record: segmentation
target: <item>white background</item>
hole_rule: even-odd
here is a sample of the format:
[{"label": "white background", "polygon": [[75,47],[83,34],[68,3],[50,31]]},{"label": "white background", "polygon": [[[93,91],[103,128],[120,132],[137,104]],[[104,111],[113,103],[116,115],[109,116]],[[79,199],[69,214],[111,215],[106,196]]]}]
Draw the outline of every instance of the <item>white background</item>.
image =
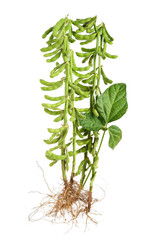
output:
[{"label": "white background", "polygon": [[[160,55],[160,41],[159,24],[160,20],[158,0],[137,0],[131,1],[125,0],[99,1],[95,2],[90,0],[72,1],[37,0],[17,1],[1,1],[0,8],[0,60],[0,109],[1,115],[0,134],[1,140],[0,161],[0,224],[1,228],[0,235],[2,240],[15,239],[19,240],[38,239],[94,239],[98,238],[112,240],[122,239],[127,240],[160,240],[160,168],[159,139],[160,131],[159,127],[160,83],[159,63]],[[28,215],[39,199],[36,194],[28,194],[29,191],[35,190],[47,192],[40,169],[36,166],[36,160],[43,167],[47,179],[52,187],[62,177],[59,166],[50,168],[44,154],[47,147],[43,141],[47,136],[47,127],[53,127],[53,120],[44,113],[41,105],[44,93],[40,90],[39,78],[47,78],[52,66],[46,63],[39,49],[44,46],[44,40],[40,39],[43,32],[66,14],[72,19],[89,17],[97,14],[99,23],[103,21],[115,40],[114,45],[108,47],[109,52],[120,56],[115,60],[106,61],[104,65],[109,77],[116,82],[127,82],[128,101],[129,107],[127,114],[116,123],[123,131],[123,139],[113,152],[108,147],[108,139],[106,135],[100,156],[98,173],[95,184],[107,191],[105,199],[97,206],[103,214],[97,226],[91,224],[85,233],[83,227],[73,229],[67,234],[63,235],[68,228],[63,225],[54,225],[44,221],[28,222]]]}]

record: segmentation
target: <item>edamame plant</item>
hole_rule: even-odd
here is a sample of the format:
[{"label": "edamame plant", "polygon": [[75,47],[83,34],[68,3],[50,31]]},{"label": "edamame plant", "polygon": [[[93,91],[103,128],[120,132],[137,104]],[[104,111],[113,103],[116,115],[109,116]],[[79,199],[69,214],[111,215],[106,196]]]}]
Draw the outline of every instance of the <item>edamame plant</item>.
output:
[{"label": "edamame plant", "polygon": [[[112,84],[112,80],[106,76],[105,70],[101,63],[105,58],[116,59],[118,55],[112,55],[108,53],[107,46],[113,44],[114,39],[108,32],[104,23],[97,24],[97,16],[91,18],[72,20],[67,17],[59,20],[54,26],[49,28],[42,36],[42,38],[48,37],[47,42],[47,46],[41,49],[47,59],[46,62],[51,64],[56,62],[54,67],[50,73],[50,78],[58,81],[46,81],[41,79],[40,82],[43,86],[40,88],[44,91],[50,92],[54,91],[52,96],[44,95],[45,99],[50,101],[50,103],[43,103],[44,111],[48,114],[55,116],[54,122],[60,122],[59,128],[47,128],[51,135],[49,139],[44,140],[47,145],[55,145],[46,151],[46,158],[50,160],[50,167],[59,162],[61,162],[62,175],[64,183],[64,188],[59,194],[51,196],[56,200],[50,212],[50,216],[55,217],[60,213],[63,217],[67,211],[70,214],[73,221],[82,213],[89,214],[94,200],[92,197],[93,186],[97,171],[101,146],[106,132],[109,134],[109,147],[114,149],[120,141],[122,137],[122,131],[118,126],[109,124],[119,119],[126,113],[128,106],[126,96],[126,83],[120,83]],[[70,46],[76,41],[81,43],[81,52],[73,51]],[[76,101],[80,101],[82,106],[88,102],[88,108],[80,108],[76,107]],[[54,93],[58,88],[62,88],[62,95],[56,97]],[[107,85],[111,84],[102,94],[101,90],[101,83]],[[85,66],[77,66],[76,59],[80,58]],[[83,190],[88,180],[89,182],[89,190]],[[81,160],[76,160],[77,154],[81,154]],[[68,132],[72,132],[72,137],[68,140]],[[70,177],[68,179],[70,164],[72,164]],[[91,48],[83,46],[92,44]],[[74,179],[79,175],[79,181]],[[103,133],[100,140],[101,130]],[[64,74],[61,78],[57,76]],[[59,154],[54,152],[60,150]],[[49,212],[45,215],[49,216]]]}]

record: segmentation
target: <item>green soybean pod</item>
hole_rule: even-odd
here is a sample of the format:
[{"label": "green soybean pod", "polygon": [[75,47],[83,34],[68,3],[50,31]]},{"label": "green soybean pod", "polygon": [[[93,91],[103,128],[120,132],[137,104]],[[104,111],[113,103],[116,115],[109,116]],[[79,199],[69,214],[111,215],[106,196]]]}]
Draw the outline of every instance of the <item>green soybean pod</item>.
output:
[{"label": "green soybean pod", "polygon": [[50,63],[51,62],[55,62],[58,58],[59,60],[60,55],[61,57],[61,52],[62,51],[58,52],[55,56],[50,59],[47,59],[46,62]]},{"label": "green soybean pod", "polygon": [[97,33],[93,33],[88,35],[81,35],[73,31],[73,36],[78,40],[94,40],[96,37]]},{"label": "green soybean pod", "polygon": [[65,26],[64,32],[66,33],[69,29],[70,27],[70,22],[68,22]]},{"label": "green soybean pod", "polygon": [[119,56],[115,55],[111,55],[106,52],[105,51],[104,55],[109,58],[114,59],[115,59]]},{"label": "green soybean pod", "polygon": [[104,43],[102,53],[104,54],[106,52],[107,46],[106,42],[104,40]]},{"label": "green soybean pod", "polygon": [[76,66],[74,55],[73,49],[71,52],[72,65],[75,66]]},{"label": "green soybean pod", "polygon": [[60,45],[62,44],[63,40],[63,38],[59,38],[61,39],[57,40],[58,41],[53,44],[53,45],[43,48],[41,48],[41,51],[44,52],[50,51],[54,49],[55,48],[56,48]]},{"label": "green soybean pod", "polygon": [[50,45],[53,43],[57,42],[57,39],[51,39],[46,42],[49,46]]},{"label": "green soybean pod", "polygon": [[61,38],[64,33],[65,28],[65,24],[64,22],[59,30],[58,34],[57,35],[57,39]]},{"label": "green soybean pod", "polygon": [[49,95],[44,95],[44,98],[51,101],[55,101],[64,100],[65,98],[65,96],[53,97],[47,96]]},{"label": "green soybean pod", "polygon": [[89,142],[88,145],[88,150],[90,154],[92,151],[92,137],[91,137]]},{"label": "green soybean pod", "polygon": [[86,112],[86,113],[90,112],[90,108],[78,108],[76,109],[80,112]]},{"label": "green soybean pod", "polygon": [[42,79],[40,79],[40,83],[46,86],[51,86],[56,88],[56,90],[58,85],[58,87],[62,85],[61,82],[63,83],[63,81],[62,80],[55,82],[48,82]]},{"label": "green soybean pod", "polygon": [[72,71],[74,75],[80,78],[88,78],[92,75],[94,74],[94,70],[93,70],[90,72],[86,74],[82,74],[78,73],[77,72],[73,70],[74,71]]},{"label": "green soybean pod", "polygon": [[50,76],[51,75],[55,72],[62,66],[66,63],[64,63],[60,64],[56,62],[56,67],[50,72]]},{"label": "green soybean pod", "polygon": [[46,108],[50,108],[51,109],[56,110],[57,108],[58,107],[65,103],[66,99],[64,99],[54,104],[50,104],[42,103],[42,106]]},{"label": "green soybean pod", "polygon": [[50,167],[54,165],[57,161],[52,161],[49,165]]},{"label": "green soybean pod", "polygon": [[94,17],[89,21],[83,24],[84,29],[85,28],[89,28],[90,30],[95,23],[97,18],[96,16]]},{"label": "green soybean pod", "polygon": [[[50,77],[53,78],[59,75],[65,68],[65,64],[64,64],[60,67],[59,68],[59,69],[53,73],[50,74]],[[62,80],[62,82],[63,82],[63,81]]]},{"label": "green soybean pod", "polygon": [[66,155],[57,155],[53,153],[52,152],[47,150],[46,153],[46,157],[50,160],[58,160],[56,161],[61,160],[65,160],[66,159]]},{"label": "green soybean pod", "polygon": [[64,118],[64,114],[62,112],[58,117],[54,119],[54,122],[58,122],[63,120]]},{"label": "green soybean pod", "polygon": [[80,52],[76,52],[76,55],[79,57],[89,57],[95,52],[80,53],[82,52],[78,53]]},{"label": "green soybean pod", "polygon": [[83,19],[76,19],[75,23],[76,22],[78,24],[83,24],[91,20],[91,17]]},{"label": "green soybean pod", "polygon": [[103,59],[107,59],[106,58],[105,54],[103,54],[103,51],[101,47],[98,47],[98,55],[102,57]]},{"label": "green soybean pod", "polygon": [[81,140],[76,140],[76,143],[80,146],[87,145],[89,143],[90,139],[83,139]]},{"label": "green soybean pod", "polygon": [[68,33],[68,39],[70,43],[74,43],[75,41]]},{"label": "green soybean pod", "polygon": [[90,91],[90,87],[88,86],[83,85],[78,83],[77,86],[83,91]]},{"label": "green soybean pod", "polygon": [[66,128],[66,126],[61,127],[56,129],[48,128],[48,130],[50,133],[54,133],[58,134],[56,133],[63,132]]},{"label": "green soybean pod", "polygon": [[70,121],[73,122],[76,120],[75,109],[73,108],[71,116]]},{"label": "green soybean pod", "polygon": [[84,31],[86,30],[79,24],[75,21],[72,21],[72,24],[76,26],[79,30],[83,32]]},{"label": "green soybean pod", "polygon": [[84,63],[91,57],[89,56],[90,57],[85,57],[82,61],[82,63]]},{"label": "green soybean pod", "polygon": [[110,41],[106,33],[105,26],[103,23],[102,31],[102,35],[105,41],[106,42],[111,45],[112,43],[113,45],[112,41]]},{"label": "green soybean pod", "polygon": [[105,30],[107,35],[110,40],[110,41],[114,41],[114,39],[108,32],[105,26]]},{"label": "green soybean pod", "polygon": [[86,98],[89,98],[90,94],[90,92],[85,92],[79,89],[74,91],[77,93],[75,94],[82,96]]},{"label": "green soybean pod", "polygon": [[94,26],[93,28],[89,29],[91,28],[87,28],[86,31],[87,33],[91,33],[95,32]]},{"label": "green soybean pod", "polygon": [[87,151],[87,147],[85,146],[81,148],[76,151],[76,154],[83,153]]},{"label": "green soybean pod", "polygon": [[47,53],[42,56],[46,57],[49,57],[54,55],[60,51],[58,49],[52,52],[48,53]]},{"label": "green soybean pod", "polygon": [[81,162],[79,166],[78,165],[78,169],[77,172],[73,175],[75,176],[79,175],[81,172],[85,163],[85,160],[81,161]]},{"label": "green soybean pod", "polygon": [[52,111],[46,108],[44,108],[44,111],[50,115],[58,115],[62,112],[60,111]]},{"label": "green soybean pod", "polygon": [[57,137],[57,133],[53,133],[49,139],[49,141],[52,141],[55,137],[56,135]]},{"label": "green soybean pod", "polygon": [[99,114],[95,108],[93,107],[92,111],[95,116],[98,117],[99,117]]},{"label": "green soybean pod", "polygon": [[56,37],[57,35],[57,33],[61,27],[66,21],[66,18],[63,18],[59,20],[54,27],[53,32],[53,36]]},{"label": "green soybean pod", "polygon": [[83,78],[79,78],[75,80],[74,83],[76,85],[83,80],[81,79]]},{"label": "green soybean pod", "polygon": [[62,132],[59,142],[60,145],[66,137],[68,132],[69,127],[68,127],[66,128],[62,131]]},{"label": "green soybean pod", "polygon": [[90,68],[90,66],[83,67],[79,67],[73,66],[72,69],[76,71],[88,71]]},{"label": "green soybean pod", "polygon": [[53,28],[53,26],[51,27],[45,31],[45,32],[42,36],[43,39],[46,38],[47,35],[51,32],[52,32]]},{"label": "green soybean pod", "polygon": [[109,83],[111,84],[113,81],[106,77],[105,73],[104,72],[102,67],[101,69],[101,73],[103,80],[106,85]]},{"label": "green soybean pod", "polygon": [[76,131],[77,135],[81,138],[83,138],[83,136],[79,130],[77,126],[76,127]]},{"label": "green soybean pod", "polygon": [[86,97],[80,96],[79,97],[75,97],[75,101],[79,101],[84,99]]},{"label": "green soybean pod", "polygon": [[[87,40],[87,41],[80,42],[81,45],[85,45],[91,43],[93,40]],[[95,40],[95,39],[94,39]]]},{"label": "green soybean pod", "polygon": [[86,118],[84,114],[83,116],[75,107],[75,111],[78,118],[85,119]]},{"label": "green soybean pod", "polygon": [[91,68],[93,65],[94,54],[92,54],[89,59],[89,63],[88,63]]},{"label": "green soybean pod", "polygon": [[55,138],[51,140],[45,140],[43,141],[47,144],[54,144],[58,142],[60,138],[58,137],[59,138]]},{"label": "green soybean pod", "polygon": [[83,48],[82,46],[81,50],[84,52],[94,52],[95,50],[95,48]]},{"label": "green soybean pod", "polygon": [[94,75],[90,77],[90,78],[82,80],[83,83],[89,83],[94,79]]}]

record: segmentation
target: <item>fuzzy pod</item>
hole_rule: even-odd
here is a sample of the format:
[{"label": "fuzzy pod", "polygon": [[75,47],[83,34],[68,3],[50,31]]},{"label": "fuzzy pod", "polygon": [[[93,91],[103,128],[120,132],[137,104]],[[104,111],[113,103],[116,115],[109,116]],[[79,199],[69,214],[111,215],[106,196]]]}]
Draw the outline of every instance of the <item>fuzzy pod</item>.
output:
[{"label": "fuzzy pod", "polygon": [[76,52],[76,54],[78,57],[82,57],[87,58],[85,57],[89,57],[95,52],[91,51],[93,52],[84,52],[86,53],[82,52],[83,53],[79,52]]},{"label": "fuzzy pod", "polygon": [[53,153],[52,152],[47,150],[46,153],[46,155],[45,156],[50,160],[54,160],[52,161],[56,160],[55,161],[61,160],[65,160],[66,159],[66,155],[57,155]]},{"label": "fuzzy pod", "polygon": [[88,71],[90,68],[90,66],[82,67],[78,67],[74,66],[71,68],[75,71]]},{"label": "fuzzy pod", "polygon": [[111,40],[109,38],[106,32],[106,29],[104,24],[103,23],[102,30],[102,35],[105,41],[106,42],[111,45],[112,44],[113,44]]},{"label": "fuzzy pod", "polygon": [[80,97],[75,97],[75,101],[80,101],[86,98],[82,96],[78,96]]},{"label": "fuzzy pod", "polygon": [[92,111],[94,115],[94,116],[99,117],[99,114],[95,108],[93,107]]},{"label": "fuzzy pod", "polygon": [[62,72],[63,72],[63,71],[65,68],[65,64],[61,65],[63,66],[59,66],[61,67],[56,71],[54,73],[50,74],[50,77],[53,78],[57,76]]},{"label": "fuzzy pod", "polygon": [[76,140],[76,143],[80,146],[87,145],[89,143],[90,139],[83,139],[81,140]]},{"label": "fuzzy pod", "polygon": [[56,62],[56,67],[50,72],[50,76],[51,75],[57,71],[58,69],[64,65],[66,64],[64,63],[60,64]]},{"label": "fuzzy pod", "polygon": [[58,115],[63,111],[59,110],[61,111],[52,111],[46,108],[44,108],[44,110],[47,114],[52,115]]},{"label": "fuzzy pod", "polygon": [[51,58],[46,60],[46,62],[51,63],[49,62],[54,62],[58,59],[59,59],[61,55],[61,51],[59,51],[55,56]]},{"label": "fuzzy pod", "polygon": [[[81,45],[85,45],[91,43],[93,40],[87,40],[87,41],[80,42]],[[95,40],[95,39],[94,39]]]},{"label": "fuzzy pod", "polygon": [[97,33],[93,33],[88,35],[81,35],[73,31],[73,36],[78,40],[94,40],[96,37]]},{"label": "fuzzy pod", "polygon": [[53,109],[51,110],[56,110],[57,108],[58,107],[65,103],[66,99],[64,99],[54,104],[52,104],[42,103],[42,106],[46,108]]},{"label": "fuzzy pod", "polygon": [[43,35],[42,36],[43,39],[46,38],[47,35],[51,32],[52,32],[54,27],[53,26],[51,27],[45,31]]},{"label": "fuzzy pod", "polygon": [[53,36],[56,37],[57,35],[57,33],[65,22],[66,22],[66,18],[63,18],[59,20],[54,27],[53,32]]},{"label": "fuzzy pod", "polygon": [[66,128],[66,126],[64,126],[56,129],[48,128],[48,132],[53,133],[57,133],[55,134],[63,132]]},{"label": "fuzzy pod", "polygon": [[77,117],[81,119],[85,119],[86,117],[83,115],[75,108],[75,110]]},{"label": "fuzzy pod", "polygon": [[44,48],[41,48],[41,51],[44,52],[50,51],[56,48],[60,45],[62,44],[63,40],[63,38],[60,39],[56,41],[58,42],[56,42],[52,45]]},{"label": "fuzzy pod", "polygon": [[90,16],[89,18],[81,19],[76,19],[76,21],[73,21],[77,24],[83,24],[90,21],[92,18]]},{"label": "fuzzy pod", "polygon": [[64,100],[65,98],[65,96],[53,97],[47,96],[49,95],[44,95],[44,98],[51,101],[55,101]]},{"label": "fuzzy pod", "polygon": [[47,144],[54,144],[58,142],[60,138],[61,137],[56,137],[58,138],[55,138],[51,140],[49,139],[50,140],[45,140],[43,141]]},{"label": "fuzzy pod", "polygon": [[84,78],[82,79],[87,78],[88,78],[92,75],[94,74],[94,70],[93,70],[86,74],[81,74],[77,72],[74,70],[73,69],[73,73],[76,77],[80,78]]},{"label": "fuzzy pod", "polygon": [[83,83],[88,83],[92,82],[95,76],[94,75],[89,78],[82,80]]},{"label": "fuzzy pod", "polygon": [[79,164],[77,172],[73,175],[76,176],[80,174],[81,174],[84,164],[85,164],[85,160],[83,160],[83,162],[82,160],[80,164]]},{"label": "fuzzy pod", "polygon": [[111,84],[113,81],[106,77],[105,73],[104,72],[102,67],[101,69],[101,74],[105,85],[106,83],[106,86],[109,82]]},{"label": "fuzzy pod", "polygon": [[42,56],[46,57],[49,57],[54,55],[58,53],[60,51],[58,49],[54,51],[53,52],[47,53]]},{"label": "fuzzy pod", "polygon": [[109,58],[114,59],[115,59],[119,56],[115,55],[112,55],[106,52],[105,51],[104,55]]},{"label": "fuzzy pod", "polygon": [[58,117],[54,119],[54,122],[58,122],[63,120],[64,118],[64,114],[62,112]]}]

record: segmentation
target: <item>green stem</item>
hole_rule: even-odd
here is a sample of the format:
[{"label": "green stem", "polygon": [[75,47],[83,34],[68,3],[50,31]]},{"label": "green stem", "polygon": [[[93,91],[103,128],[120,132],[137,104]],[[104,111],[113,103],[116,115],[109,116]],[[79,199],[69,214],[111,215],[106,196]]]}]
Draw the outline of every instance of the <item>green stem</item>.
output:
[{"label": "green stem", "polygon": [[[74,119],[73,124],[73,155],[72,170],[71,180],[72,182],[75,173],[76,161],[76,123]],[[72,68],[72,56],[70,59],[70,74],[71,82],[73,85],[73,81]],[[71,92],[72,102],[72,110],[74,110],[74,102],[75,100],[74,91],[72,88]],[[73,55],[71,54],[70,54],[71,56]]]},{"label": "green stem", "polygon": [[[66,53],[66,49],[64,49],[63,56],[64,60],[66,63],[65,72],[66,70],[65,86],[65,95],[66,99],[64,109],[64,126],[67,126],[68,124],[68,117],[67,119],[68,111],[68,89],[70,77],[70,73],[69,58]],[[66,164],[65,160],[62,160],[61,163],[62,173],[63,179],[66,183],[67,180],[66,169]],[[62,143],[62,147],[61,154],[64,155],[66,154],[65,145],[65,138]],[[68,39],[65,35],[66,39],[67,42],[68,40]]]},{"label": "green stem", "polygon": [[83,166],[81,179],[80,180],[80,184],[83,189],[83,184],[85,177],[86,168],[88,155],[88,151],[84,153],[84,156],[85,162]]},{"label": "green stem", "polygon": [[[106,130],[103,132],[103,133],[101,141],[97,152],[96,156],[98,156],[102,145],[102,141],[103,142]],[[89,172],[87,176],[83,185],[83,188],[86,183],[91,173],[92,170],[92,174],[93,176],[93,172],[92,167],[91,167]],[[92,192],[91,188],[92,188],[93,188],[93,184],[92,187],[91,186],[90,184],[90,189]]]}]

